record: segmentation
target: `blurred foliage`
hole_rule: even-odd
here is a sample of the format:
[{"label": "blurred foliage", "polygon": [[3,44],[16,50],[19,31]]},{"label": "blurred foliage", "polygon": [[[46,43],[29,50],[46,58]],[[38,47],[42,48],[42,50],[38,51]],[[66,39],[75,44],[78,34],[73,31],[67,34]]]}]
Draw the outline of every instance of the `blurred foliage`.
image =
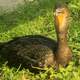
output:
[{"label": "blurred foliage", "polygon": [[70,0],[69,5],[69,6],[71,9],[71,11],[73,18],[77,20],[77,19],[80,20],[80,0]]}]

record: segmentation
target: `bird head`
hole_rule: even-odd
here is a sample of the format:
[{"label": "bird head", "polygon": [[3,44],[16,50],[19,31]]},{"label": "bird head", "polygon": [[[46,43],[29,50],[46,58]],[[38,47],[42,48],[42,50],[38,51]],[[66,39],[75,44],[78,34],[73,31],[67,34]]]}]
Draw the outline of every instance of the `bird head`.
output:
[{"label": "bird head", "polygon": [[68,21],[69,17],[69,11],[67,7],[62,5],[58,5],[55,10],[54,16],[55,18],[55,23],[56,27],[55,25],[57,32],[62,32],[60,31],[64,32],[68,27],[68,23],[69,19]]}]

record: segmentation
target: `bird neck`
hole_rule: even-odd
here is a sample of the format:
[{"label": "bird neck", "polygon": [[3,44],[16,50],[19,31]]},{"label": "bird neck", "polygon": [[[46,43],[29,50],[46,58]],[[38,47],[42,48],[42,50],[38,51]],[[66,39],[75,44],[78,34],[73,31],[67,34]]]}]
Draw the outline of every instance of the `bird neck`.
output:
[{"label": "bird neck", "polygon": [[67,47],[68,46],[67,39],[67,33],[63,32],[59,32],[57,35],[58,47]]}]

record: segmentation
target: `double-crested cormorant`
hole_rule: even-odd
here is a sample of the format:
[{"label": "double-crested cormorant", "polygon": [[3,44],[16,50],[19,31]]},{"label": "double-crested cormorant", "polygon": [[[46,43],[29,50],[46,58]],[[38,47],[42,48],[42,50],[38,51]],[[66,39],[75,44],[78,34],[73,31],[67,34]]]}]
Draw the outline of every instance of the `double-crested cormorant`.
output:
[{"label": "double-crested cormorant", "polygon": [[34,66],[35,67],[42,67],[47,66],[47,67],[49,66],[58,67],[58,65],[66,66],[69,62],[71,60],[72,54],[72,53],[69,47],[68,46],[67,39],[68,23],[69,13],[68,9],[64,6],[63,6],[60,5],[56,7],[55,14],[54,13],[55,26],[57,37],[57,42],[49,38],[38,35],[32,35],[16,38],[15,38],[11,41],[7,42],[1,49],[1,51],[5,59],[7,59],[9,64],[14,64],[12,65],[17,64],[15,65],[20,64],[25,65],[26,67],[30,66],[30,67]]}]

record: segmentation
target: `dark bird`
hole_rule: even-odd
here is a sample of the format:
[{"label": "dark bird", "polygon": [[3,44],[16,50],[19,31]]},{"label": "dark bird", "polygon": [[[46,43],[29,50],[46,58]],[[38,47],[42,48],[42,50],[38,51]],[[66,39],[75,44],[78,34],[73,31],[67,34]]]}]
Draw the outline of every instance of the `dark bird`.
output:
[{"label": "dark bird", "polygon": [[55,68],[58,68],[60,64],[61,65],[64,67],[68,64],[71,59],[72,55],[72,53],[69,47],[68,46],[67,39],[68,25],[69,13],[68,8],[64,6],[58,5],[55,10],[54,18],[55,22],[55,26],[57,37],[57,42],[49,38],[43,36],[37,35],[30,35],[22,37],[15,38],[12,40],[8,42],[4,45],[2,46],[0,51],[2,55],[2,57],[3,57],[9,62],[7,63],[13,65],[17,64],[15,65],[22,64],[22,65],[27,67],[29,68],[34,66],[35,67],[42,67],[40,68],[47,66],[47,67],[52,66]]}]

